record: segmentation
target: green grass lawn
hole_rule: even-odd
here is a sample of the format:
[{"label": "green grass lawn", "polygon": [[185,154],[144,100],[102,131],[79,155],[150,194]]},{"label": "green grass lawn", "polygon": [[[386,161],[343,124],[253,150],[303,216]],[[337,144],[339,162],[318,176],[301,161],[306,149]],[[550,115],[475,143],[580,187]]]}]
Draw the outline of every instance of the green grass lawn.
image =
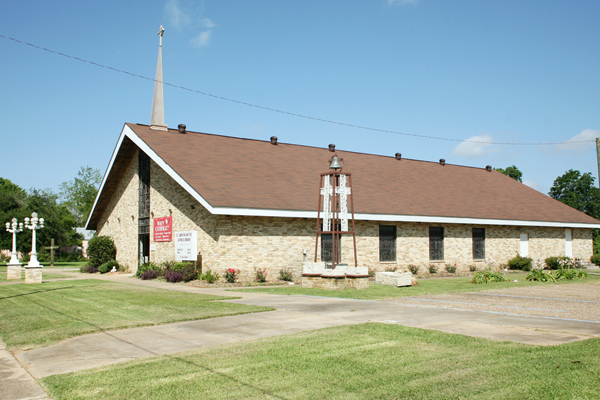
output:
[{"label": "green grass lawn", "polygon": [[34,285],[30,284],[0,285],[0,336],[10,350],[25,349],[46,346],[70,337],[100,331],[199,319],[269,310],[268,308],[218,302],[213,301],[232,297],[224,297],[171,291],[125,284],[114,283],[97,280],[79,280],[48,282]]},{"label": "green grass lawn", "polygon": [[[61,274],[55,273],[47,273],[46,271],[46,267],[43,268],[42,278],[43,280],[65,278],[66,276]],[[0,282],[6,282],[7,280],[7,267],[5,266],[0,266]],[[21,272],[21,280],[24,281],[25,277],[25,272],[23,269]],[[10,280],[13,281],[17,281],[15,280]]]},{"label": "green grass lawn", "polygon": [[600,391],[600,338],[556,346],[536,346],[496,341],[388,324],[370,323],[331,328],[265,339],[243,344],[227,345],[197,351],[130,362],[90,370],[44,378],[42,382],[54,399],[349,399],[598,399]]},{"label": "green grass lawn", "polygon": [[531,282],[525,280],[525,273],[511,273],[506,276],[511,281],[486,284],[472,284],[469,277],[433,278],[426,278],[418,279],[418,285],[409,287],[393,287],[381,285],[371,282],[368,289],[360,290],[353,289],[339,290],[333,290],[310,288],[304,288],[300,286],[293,286],[244,289],[230,289],[234,291],[240,290],[285,295],[305,295],[346,298],[369,300],[402,297],[412,297],[422,295],[481,291],[491,289],[501,289],[514,287],[577,283],[600,282],[600,275],[591,275],[583,279],[559,281],[555,283]]}]

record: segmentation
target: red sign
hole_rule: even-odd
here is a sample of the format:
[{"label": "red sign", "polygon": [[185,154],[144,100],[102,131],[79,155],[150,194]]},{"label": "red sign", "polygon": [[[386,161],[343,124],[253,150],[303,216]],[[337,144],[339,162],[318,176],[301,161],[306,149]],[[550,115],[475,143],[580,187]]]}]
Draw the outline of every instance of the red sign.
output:
[{"label": "red sign", "polygon": [[168,242],[172,241],[172,217],[170,216],[164,217],[154,218],[154,242]]}]

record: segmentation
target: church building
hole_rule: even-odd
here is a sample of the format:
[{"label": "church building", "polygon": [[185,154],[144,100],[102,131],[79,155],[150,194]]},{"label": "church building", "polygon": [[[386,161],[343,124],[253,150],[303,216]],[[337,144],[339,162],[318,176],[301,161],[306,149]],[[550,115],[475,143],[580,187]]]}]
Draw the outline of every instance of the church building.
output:
[{"label": "church building", "polygon": [[[281,269],[290,267],[298,277],[305,261],[330,261],[332,254],[331,237],[316,241],[320,173],[327,172],[334,153],[342,159],[344,170],[351,173],[354,216],[356,223],[356,256],[358,265],[377,271],[414,264],[425,271],[430,264],[456,264],[459,271],[468,271],[471,265],[481,269],[490,263],[501,264],[519,254],[537,259],[552,256],[568,256],[588,260],[593,253],[592,229],[600,227],[600,222],[488,167],[478,168],[407,159],[398,154],[385,156],[339,150],[332,144],[321,148],[282,143],[275,137],[262,141],[188,131],[185,125],[169,130],[164,122],[160,49],[151,125],[125,123],[111,158],[86,227],[112,237],[117,247],[117,260],[134,272],[141,263],[199,259],[204,270],[209,268],[222,275],[228,267],[240,270],[240,280],[253,280],[256,269],[266,270],[268,280],[276,280]],[[344,236],[336,246],[341,262],[353,265],[355,254],[352,239]]]}]

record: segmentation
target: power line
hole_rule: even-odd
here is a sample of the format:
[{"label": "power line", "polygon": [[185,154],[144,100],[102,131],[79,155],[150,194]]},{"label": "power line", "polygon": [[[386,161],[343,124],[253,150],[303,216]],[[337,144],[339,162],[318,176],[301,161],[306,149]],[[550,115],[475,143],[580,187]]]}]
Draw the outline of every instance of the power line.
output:
[{"label": "power line", "polygon": [[[457,139],[415,134],[390,130],[375,128],[324,119],[258,105],[228,98],[173,84],[162,81],[164,85],[218,99],[260,109],[300,118],[353,128],[378,132],[395,134],[420,138],[447,141],[473,143],[478,144],[523,146],[572,144],[592,142],[595,140],[590,140],[559,142],[529,143],[501,142],[478,141]],[[0,34],[0,37],[44,51],[75,60],[135,77],[154,82],[157,80],[144,76],[109,66],[90,61],[53,50],[7,36]]]}]

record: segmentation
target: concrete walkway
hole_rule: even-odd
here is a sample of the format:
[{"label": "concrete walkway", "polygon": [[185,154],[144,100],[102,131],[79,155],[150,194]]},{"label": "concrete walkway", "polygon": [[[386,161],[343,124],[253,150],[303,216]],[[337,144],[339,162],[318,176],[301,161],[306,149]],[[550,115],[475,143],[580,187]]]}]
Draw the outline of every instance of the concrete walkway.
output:
[{"label": "concrete walkway", "polygon": [[[76,279],[93,278],[117,282],[186,292],[241,297],[227,302],[272,307],[275,311],[120,330],[86,335],[67,340],[45,348],[15,353],[16,358],[28,371],[15,369],[13,375],[19,378],[13,383],[22,381],[25,388],[30,380],[35,385],[29,374],[38,379],[46,376],[81,370],[125,361],[250,340],[328,327],[369,322],[382,322],[500,340],[543,345],[558,344],[600,336],[600,322],[518,316],[485,312],[456,310],[434,307],[422,307],[370,301],[309,296],[289,296],[247,292],[243,291],[233,292],[222,289],[200,288],[153,281],[142,281],[123,274],[110,274],[100,275],[74,274]],[[23,397],[5,397],[9,399],[35,399],[36,394],[30,395],[24,390]],[[0,355],[0,371],[12,371]],[[5,393],[3,379],[0,383],[0,393]]]}]

